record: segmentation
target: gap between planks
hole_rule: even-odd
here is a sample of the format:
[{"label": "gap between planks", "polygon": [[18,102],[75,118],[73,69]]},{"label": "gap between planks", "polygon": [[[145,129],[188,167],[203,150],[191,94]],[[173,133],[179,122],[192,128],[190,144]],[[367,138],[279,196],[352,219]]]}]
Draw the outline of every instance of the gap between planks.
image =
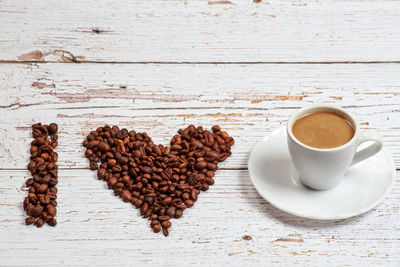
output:
[{"label": "gap between planks", "polygon": [[161,64],[180,65],[178,64],[187,65],[233,65],[237,64],[238,65],[242,64],[251,65],[272,65],[276,64],[281,65],[308,64],[322,64],[326,65],[335,64],[400,64],[400,61],[396,60],[392,61],[258,61],[229,61],[225,62],[221,61],[101,61],[79,60],[77,59],[71,62],[57,61],[29,61],[7,60],[0,60],[0,64],[61,64],[103,64],[130,64],[134,65],[147,64]]}]

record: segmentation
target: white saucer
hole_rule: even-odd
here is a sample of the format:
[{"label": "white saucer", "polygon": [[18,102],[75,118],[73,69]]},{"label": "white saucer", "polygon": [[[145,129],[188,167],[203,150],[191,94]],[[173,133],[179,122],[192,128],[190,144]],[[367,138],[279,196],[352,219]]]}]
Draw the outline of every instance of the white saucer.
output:
[{"label": "white saucer", "polygon": [[287,145],[287,132],[282,128],[263,138],[252,150],[248,164],[251,181],[260,195],[271,204],[279,209],[297,216],[313,219],[329,220],[349,218],[366,212],[382,201],[391,188],[395,174],[395,168],[391,155],[384,149],[375,155],[351,167],[341,181],[339,185],[332,189],[323,191],[313,190],[303,185],[295,174],[294,166],[291,161]]}]

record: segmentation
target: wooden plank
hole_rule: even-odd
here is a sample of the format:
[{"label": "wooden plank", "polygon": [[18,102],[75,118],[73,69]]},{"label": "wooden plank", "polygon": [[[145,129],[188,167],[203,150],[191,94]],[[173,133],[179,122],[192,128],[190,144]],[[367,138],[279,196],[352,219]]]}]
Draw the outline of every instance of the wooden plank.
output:
[{"label": "wooden plank", "polygon": [[59,164],[60,168],[88,168],[88,163],[84,158],[81,144],[88,132],[107,123],[141,131],[147,131],[155,142],[166,144],[179,128],[192,124],[208,127],[218,123],[236,139],[232,157],[222,164],[222,168],[246,168],[249,151],[263,136],[284,125],[288,117],[297,108],[314,103],[330,103],[346,107],[358,117],[364,129],[378,129],[382,133],[387,149],[393,154],[396,166],[400,168],[400,119],[398,111],[400,79],[400,64],[360,65],[269,65],[186,65],[76,64],[0,64],[0,118],[0,169],[18,168],[23,169],[27,164],[29,144],[31,140],[30,125],[36,122],[58,122],[60,129]]},{"label": "wooden plank", "polygon": [[296,62],[369,61],[400,61],[400,32],[398,28],[400,21],[400,7],[396,1],[355,2],[351,1],[271,1],[259,3],[238,0],[226,1],[161,1],[95,0],[81,1],[77,0],[65,1],[26,1],[2,0],[0,7],[0,60],[74,62],[96,61],[103,62]]},{"label": "wooden plank", "polygon": [[[43,229],[23,225],[24,215],[21,203],[26,193],[21,187],[28,174],[28,171],[0,171],[0,192],[2,200],[0,206],[0,262],[2,266],[39,265],[91,265],[95,262],[101,262],[101,265],[182,265],[194,264],[201,265],[277,265],[290,266],[297,263],[311,265],[381,265],[394,266],[400,262],[400,240],[398,234],[398,222],[400,218],[400,172],[397,172],[397,177],[392,191],[384,201],[368,213],[351,219],[336,221],[317,221],[304,219],[289,215],[274,208],[257,194],[249,179],[247,170],[222,170],[217,173],[215,185],[208,191],[200,195],[198,203],[178,220],[174,220],[170,236],[166,238],[159,234],[152,233],[146,221],[139,217],[137,210],[113,196],[102,181],[98,181],[90,170],[61,170],[58,197],[58,224],[54,229],[45,225]],[[251,236],[251,240],[242,239],[246,235]]]}]

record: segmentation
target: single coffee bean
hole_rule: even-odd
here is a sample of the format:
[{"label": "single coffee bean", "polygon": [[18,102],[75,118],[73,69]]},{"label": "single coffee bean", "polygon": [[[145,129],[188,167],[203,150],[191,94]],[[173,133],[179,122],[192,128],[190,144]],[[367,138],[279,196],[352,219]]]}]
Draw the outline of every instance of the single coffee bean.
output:
[{"label": "single coffee bean", "polygon": [[166,212],[166,214],[172,218],[175,216],[175,209],[176,211],[175,207],[169,207]]},{"label": "single coffee bean", "polygon": [[100,179],[104,179],[106,175],[107,171],[105,168],[100,168],[98,171],[98,178]]},{"label": "single coffee bean", "polygon": [[214,171],[218,169],[218,166],[216,164],[208,162],[207,164],[207,168],[212,171]]},{"label": "single coffee bean", "polygon": [[55,207],[52,205],[50,204],[46,206],[47,213],[52,216],[54,217],[56,215],[57,211]]},{"label": "single coffee bean", "polygon": [[52,218],[47,221],[48,225],[52,226],[56,226],[57,222],[55,218]]},{"label": "single coffee bean", "polygon": [[48,185],[46,184],[42,184],[38,187],[37,188],[37,192],[40,193],[46,193],[48,189]]},{"label": "single coffee bean", "polygon": [[142,207],[141,208],[140,214],[143,215],[145,215],[147,212],[149,208],[148,204],[147,203],[143,203]]},{"label": "single coffee bean", "polygon": [[158,219],[158,220],[163,221],[171,220],[170,219],[171,217],[170,216],[162,215],[163,216],[159,216]]},{"label": "single coffee bean", "polygon": [[194,205],[194,202],[191,200],[186,200],[185,203],[186,206],[190,208]]},{"label": "single coffee bean", "polygon": [[40,218],[36,220],[35,225],[35,226],[39,227],[38,228],[43,226],[44,222],[45,221],[41,218]]},{"label": "single coffee bean", "polygon": [[41,194],[39,197],[39,201],[42,205],[46,205],[50,203],[50,199],[49,195],[45,194],[47,195]]},{"label": "single coffee bean", "polygon": [[97,146],[98,150],[104,153],[110,150],[110,147],[108,143],[104,141],[102,142],[100,142]]},{"label": "single coffee bean", "polygon": [[165,229],[162,229],[163,234],[164,236],[168,236],[169,235],[169,231],[168,230],[164,228]]},{"label": "single coffee bean", "polygon": [[27,186],[32,186],[34,183],[34,179],[33,178],[29,178],[28,180],[27,178],[26,185]]},{"label": "single coffee bean", "polygon": [[26,218],[25,221],[26,225],[29,225],[34,223],[35,222],[35,218],[31,216],[30,216]]},{"label": "single coffee bean", "polygon": [[161,231],[161,228],[159,224],[155,224],[157,225],[152,226],[153,231],[156,233],[157,233]]},{"label": "single coffee bean", "polygon": [[167,229],[169,229],[171,226],[172,225],[170,221],[163,221],[161,224],[162,228]]},{"label": "single coffee bean", "polygon": [[212,131],[215,133],[220,131],[221,130],[220,126],[216,125],[215,124],[212,128]]},{"label": "single coffee bean", "polygon": [[182,217],[183,211],[180,209],[176,209],[174,217],[177,218],[178,218]]},{"label": "single coffee bean", "polygon": [[52,135],[52,134],[56,134],[58,130],[58,125],[54,123],[52,123],[47,127],[48,129],[48,133]]},{"label": "single coffee bean", "polygon": [[196,168],[200,170],[206,168],[207,166],[207,162],[205,161],[198,161],[196,164]]},{"label": "single coffee bean", "polygon": [[39,205],[37,206],[28,206],[28,215],[29,215],[33,217],[38,217],[42,214],[43,210],[43,207]]},{"label": "single coffee bean", "polygon": [[96,161],[90,161],[90,169],[93,170],[97,170],[98,169],[98,165]]},{"label": "single coffee bean", "polygon": [[121,197],[124,202],[130,202],[132,199],[132,194],[127,190],[123,190]]}]

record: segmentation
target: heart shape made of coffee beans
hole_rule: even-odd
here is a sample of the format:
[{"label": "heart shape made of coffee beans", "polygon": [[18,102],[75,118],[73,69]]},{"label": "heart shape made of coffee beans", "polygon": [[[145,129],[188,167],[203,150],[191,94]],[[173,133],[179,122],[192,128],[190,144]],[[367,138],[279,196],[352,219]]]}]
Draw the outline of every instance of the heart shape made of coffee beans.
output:
[{"label": "heart shape made of coffee beans", "polygon": [[184,129],[180,129],[170,142],[170,148],[162,145],[155,145],[147,133],[138,133],[125,129],[121,129],[117,126],[111,127],[107,125],[90,132],[83,144],[86,149],[85,156],[90,160],[90,169],[98,170],[97,175],[100,180],[105,180],[109,188],[114,190],[114,194],[121,197],[123,201],[132,203],[136,208],[140,208],[140,215],[151,220],[151,227],[155,233],[162,231],[165,236],[169,234],[168,230],[171,226],[170,218],[180,218],[187,207],[192,207],[197,200],[201,191],[207,191],[214,182],[213,178],[218,167],[218,163],[227,159],[231,154],[231,147],[234,143],[234,139],[216,125],[212,127],[212,131],[204,130],[202,126],[196,127],[191,125]]}]

